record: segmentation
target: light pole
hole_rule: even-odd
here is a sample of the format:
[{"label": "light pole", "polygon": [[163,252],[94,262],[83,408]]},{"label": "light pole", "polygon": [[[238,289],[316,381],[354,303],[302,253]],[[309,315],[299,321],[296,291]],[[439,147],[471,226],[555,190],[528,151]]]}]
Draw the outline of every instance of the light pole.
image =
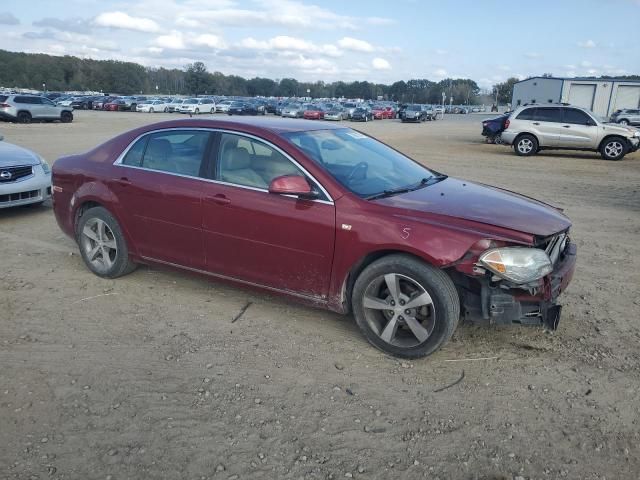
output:
[{"label": "light pole", "polygon": [[42,85],[44,94],[45,92],[46,94],[46,83],[43,82]]},{"label": "light pole", "polygon": [[443,90],[442,95],[442,116],[444,119],[445,108],[445,104],[446,94]]},{"label": "light pole", "polygon": [[158,85],[155,85],[156,95],[158,94],[158,89],[159,89]]},{"label": "light pole", "polygon": [[307,87],[306,93],[307,91],[307,95],[309,98],[311,90],[308,88]]},{"label": "light pole", "polygon": [[450,113],[452,113],[452,108],[453,98],[451,95],[449,99],[450,101],[449,100],[450,108]]}]

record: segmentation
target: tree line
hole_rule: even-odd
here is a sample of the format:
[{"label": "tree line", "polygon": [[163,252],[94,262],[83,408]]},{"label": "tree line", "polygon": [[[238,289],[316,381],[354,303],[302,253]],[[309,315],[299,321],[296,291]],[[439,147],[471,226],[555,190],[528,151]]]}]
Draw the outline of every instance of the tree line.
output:
[{"label": "tree line", "polygon": [[455,104],[476,104],[480,90],[476,82],[470,79],[447,79],[436,82],[425,79],[416,79],[396,82],[390,85],[361,81],[346,82],[340,81],[328,83],[322,81],[304,82],[292,78],[272,79],[259,77],[248,79],[235,75],[226,75],[217,71],[210,73],[202,62],[196,62],[181,69],[149,68],[135,63],[112,60],[97,60],[67,56],[56,56],[15,52],[0,50],[0,86],[7,88],[25,88],[52,91],[99,91],[104,93],[127,94],[156,93],[170,95],[195,95],[266,96],[330,98],[338,97],[371,99],[382,98],[404,102],[441,104],[443,93],[448,104],[452,96]]}]

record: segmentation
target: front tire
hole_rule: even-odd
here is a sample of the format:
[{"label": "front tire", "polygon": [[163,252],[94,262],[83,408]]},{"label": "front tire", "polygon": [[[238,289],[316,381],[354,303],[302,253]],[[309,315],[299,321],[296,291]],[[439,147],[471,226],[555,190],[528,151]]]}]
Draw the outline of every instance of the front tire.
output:
[{"label": "front tire", "polygon": [[620,137],[613,137],[605,140],[602,144],[600,150],[601,155],[604,160],[617,161],[622,159],[626,154],[628,150],[626,142],[627,141]]},{"label": "front tire", "polygon": [[447,274],[411,256],[402,254],[395,254],[381,258],[364,269],[355,282],[351,300],[355,319],[357,324],[364,335],[371,344],[390,355],[406,358],[416,358],[429,355],[437,350],[450,339],[457,326],[460,315],[460,304],[457,290]]},{"label": "front tire", "polygon": [[618,122],[621,125],[625,126],[629,125],[629,124],[628,120],[624,119],[623,119]]},{"label": "front tire", "polygon": [[528,134],[524,134],[517,138],[513,146],[515,153],[519,156],[530,156],[536,154],[538,150],[539,145],[537,139],[532,135]]},{"label": "front tire", "polygon": [[195,113],[197,116],[200,112],[198,108],[195,109]]},{"label": "front tire", "polygon": [[149,113],[154,113],[154,109],[152,108],[150,108],[149,111]]},{"label": "front tire", "polygon": [[73,119],[73,116],[71,112],[65,111],[61,113],[61,117],[60,119],[62,123],[71,123]]},{"label": "front tire", "polygon": [[104,278],[116,278],[127,274],[135,270],[136,266],[129,258],[128,247],[121,229],[115,218],[104,207],[94,207],[85,211],[78,222],[76,240],[80,248],[80,252],[86,266],[95,274]]}]

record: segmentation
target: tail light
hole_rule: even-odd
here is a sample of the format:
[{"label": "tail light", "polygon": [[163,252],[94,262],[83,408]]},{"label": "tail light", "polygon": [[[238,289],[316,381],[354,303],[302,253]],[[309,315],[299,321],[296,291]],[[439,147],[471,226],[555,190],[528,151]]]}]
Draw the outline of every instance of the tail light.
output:
[{"label": "tail light", "polygon": [[10,104],[4,103],[0,103],[0,108],[10,108],[11,106]]},{"label": "tail light", "polygon": [[510,124],[510,120],[508,118],[505,122],[505,129],[508,129]]}]

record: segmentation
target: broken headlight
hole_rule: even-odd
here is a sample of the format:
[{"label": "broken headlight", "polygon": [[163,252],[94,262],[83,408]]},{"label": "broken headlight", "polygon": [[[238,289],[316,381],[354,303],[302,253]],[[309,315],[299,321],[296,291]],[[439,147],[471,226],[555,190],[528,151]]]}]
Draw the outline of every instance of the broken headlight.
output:
[{"label": "broken headlight", "polygon": [[481,255],[479,259],[479,263],[500,277],[517,284],[524,284],[538,279],[550,273],[553,268],[548,255],[542,250],[534,248],[512,247],[505,247],[488,250]]}]

